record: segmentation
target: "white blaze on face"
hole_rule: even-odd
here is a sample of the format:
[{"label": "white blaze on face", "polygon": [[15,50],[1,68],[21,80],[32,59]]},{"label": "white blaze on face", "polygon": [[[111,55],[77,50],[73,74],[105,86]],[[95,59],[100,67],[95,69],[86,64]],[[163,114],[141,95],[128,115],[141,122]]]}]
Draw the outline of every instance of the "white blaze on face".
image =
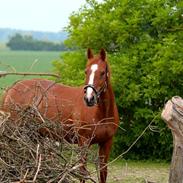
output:
[{"label": "white blaze on face", "polygon": [[[89,77],[89,82],[88,83],[89,85],[93,85],[94,81],[95,74],[96,70],[97,72],[98,66],[97,64],[93,64],[91,67],[91,73]],[[86,92],[86,96],[89,100],[92,96],[92,94],[91,96],[93,89],[90,87],[88,87]]]}]

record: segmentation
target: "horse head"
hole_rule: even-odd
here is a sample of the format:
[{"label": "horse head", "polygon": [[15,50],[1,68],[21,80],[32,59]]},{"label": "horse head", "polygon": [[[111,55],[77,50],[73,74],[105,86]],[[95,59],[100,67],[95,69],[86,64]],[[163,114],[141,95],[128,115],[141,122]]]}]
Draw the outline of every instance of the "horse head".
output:
[{"label": "horse head", "polygon": [[109,76],[109,70],[108,65],[106,59],[106,53],[104,49],[101,49],[98,56],[94,56],[92,50],[89,48],[87,51],[87,56],[88,60],[85,71],[86,76],[85,83],[84,91],[85,95],[84,96],[84,100],[87,106],[91,107],[97,104],[98,104],[100,98],[102,94],[102,93],[106,92],[108,86]]}]

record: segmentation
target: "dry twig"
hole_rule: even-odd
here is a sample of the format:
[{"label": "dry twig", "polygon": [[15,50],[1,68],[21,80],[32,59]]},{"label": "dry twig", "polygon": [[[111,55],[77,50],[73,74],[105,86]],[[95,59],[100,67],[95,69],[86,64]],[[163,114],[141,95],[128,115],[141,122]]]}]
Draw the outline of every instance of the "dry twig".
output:
[{"label": "dry twig", "polygon": [[50,73],[45,73],[39,72],[41,73],[27,72],[12,72],[0,71],[0,77],[4,77],[8,75],[15,75],[30,76],[46,76],[57,77],[55,78],[60,79],[60,76],[56,74]]},{"label": "dry twig", "polygon": [[[12,121],[7,118],[4,120],[2,114],[6,116],[4,113],[0,113],[0,121],[2,121],[3,119],[3,123],[0,122],[0,128],[3,129],[0,133],[0,182],[3,183],[7,182],[26,183],[30,182],[31,183],[43,182],[58,183],[56,182],[71,183],[76,181],[74,180],[84,179],[96,183],[94,179],[88,175],[87,176],[80,173],[80,169],[81,165],[80,160],[81,156],[88,151],[87,146],[83,148],[70,144],[66,141],[64,139],[58,132],[64,130],[63,126],[59,123],[54,123],[44,118],[44,122],[40,120],[44,117],[39,118],[41,114],[37,112],[35,108],[24,109],[20,108],[16,108],[16,109],[20,116],[17,121]],[[48,129],[51,135],[44,136],[40,133],[40,129]],[[59,141],[57,142],[54,137]]]}]

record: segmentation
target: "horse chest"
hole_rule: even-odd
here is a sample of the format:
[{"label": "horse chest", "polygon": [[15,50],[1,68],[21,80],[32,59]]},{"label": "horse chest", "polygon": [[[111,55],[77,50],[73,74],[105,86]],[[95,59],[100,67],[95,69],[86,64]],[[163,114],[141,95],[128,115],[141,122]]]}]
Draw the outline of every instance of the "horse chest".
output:
[{"label": "horse chest", "polygon": [[114,123],[108,122],[107,121],[104,123],[102,123],[98,125],[95,132],[95,136],[93,140],[95,141],[93,142],[102,142],[109,138],[110,138],[114,135],[115,131],[115,128]]},{"label": "horse chest", "polygon": [[90,123],[82,121],[81,124],[78,120],[80,130],[78,131],[80,136],[82,136],[86,138],[86,139],[90,139],[91,143],[99,143],[104,141],[109,138],[110,138],[114,135],[116,127],[115,128],[114,121],[104,119],[96,118],[92,118],[91,120],[90,118]]}]

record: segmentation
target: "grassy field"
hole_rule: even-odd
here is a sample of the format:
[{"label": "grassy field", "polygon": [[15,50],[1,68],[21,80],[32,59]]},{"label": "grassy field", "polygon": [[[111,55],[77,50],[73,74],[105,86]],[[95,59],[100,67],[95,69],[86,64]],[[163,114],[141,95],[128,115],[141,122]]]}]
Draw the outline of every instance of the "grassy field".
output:
[{"label": "grassy field", "polygon": [[[111,164],[108,167],[108,183],[167,183],[168,181],[169,168],[169,164],[167,163],[154,162],[146,161],[128,161],[122,160]],[[94,168],[93,166],[89,167],[89,168],[93,170],[89,172],[91,172],[95,169]],[[96,172],[94,176],[93,174],[93,177],[96,181]]]},{"label": "grassy field", "polygon": [[123,162],[118,162],[109,166],[109,173],[108,182],[111,183],[149,183],[147,182],[156,183],[166,183],[168,182],[169,164],[165,163],[145,162],[121,161]]},{"label": "grassy field", "polygon": [[[11,51],[2,49],[1,51],[0,49],[0,71],[17,71],[26,72],[51,72],[53,69],[52,65],[52,61],[59,58],[60,52],[54,52],[34,51]],[[23,79],[23,77],[17,76],[8,76],[4,78],[0,78],[0,86],[1,88],[11,84],[17,80],[22,79]]]}]

